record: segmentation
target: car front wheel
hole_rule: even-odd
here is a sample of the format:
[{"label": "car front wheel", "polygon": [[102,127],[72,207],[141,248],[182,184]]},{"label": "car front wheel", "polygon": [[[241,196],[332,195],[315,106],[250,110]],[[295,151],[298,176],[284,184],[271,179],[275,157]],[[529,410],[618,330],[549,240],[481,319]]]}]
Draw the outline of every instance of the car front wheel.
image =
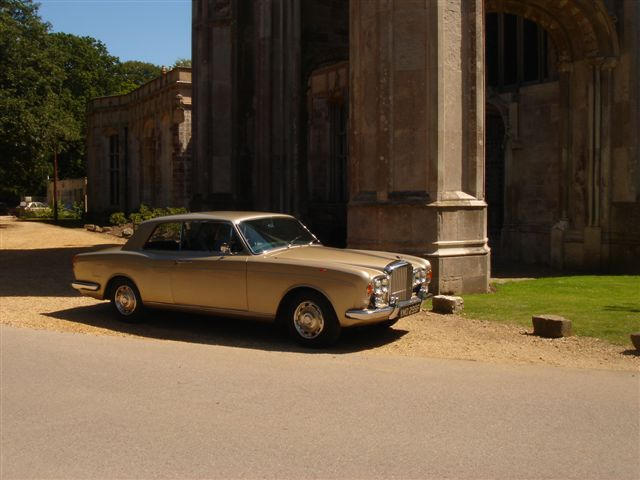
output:
[{"label": "car front wheel", "polygon": [[311,347],[327,346],[336,342],[340,334],[340,325],[331,304],[321,295],[315,292],[309,291],[300,293],[294,296],[289,303],[285,313],[285,319],[291,336],[301,345]]},{"label": "car front wheel", "polygon": [[111,294],[110,299],[114,310],[120,319],[125,322],[132,323],[136,323],[141,321],[144,307],[137,287],[130,281],[124,278],[115,280],[111,288]]}]

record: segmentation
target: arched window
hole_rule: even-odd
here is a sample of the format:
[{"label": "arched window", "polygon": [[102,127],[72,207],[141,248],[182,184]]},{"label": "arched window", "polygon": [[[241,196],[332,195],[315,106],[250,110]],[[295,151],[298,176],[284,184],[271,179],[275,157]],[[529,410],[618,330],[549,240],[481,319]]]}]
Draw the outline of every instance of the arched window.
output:
[{"label": "arched window", "polygon": [[486,55],[487,85],[497,90],[508,89],[525,84],[538,83],[551,80],[555,78],[553,62],[555,54],[546,31],[536,23],[517,15],[502,13],[488,13],[486,17]]}]

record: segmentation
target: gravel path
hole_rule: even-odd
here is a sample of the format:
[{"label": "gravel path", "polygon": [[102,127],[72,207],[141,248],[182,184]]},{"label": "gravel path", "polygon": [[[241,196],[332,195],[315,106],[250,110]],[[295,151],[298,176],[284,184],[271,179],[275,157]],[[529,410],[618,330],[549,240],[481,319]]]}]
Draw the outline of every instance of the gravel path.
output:
[{"label": "gravel path", "polygon": [[[126,325],[115,320],[107,303],[79,296],[69,285],[72,280],[71,259],[76,253],[122,244],[123,240],[111,235],[55,226],[37,222],[20,222],[10,217],[0,217],[0,323],[14,326],[102,335],[132,335],[154,340],[175,340],[267,350],[300,351],[297,347],[282,338],[267,324],[172,312],[151,312],[145,325]],[[576,337],[552,340],[531,336],[531,329],[423,312],[401,320],[391,329],[362,328],[345,332],[340,343],[333,351],[337,354],[364,351],[379,355],[397,355],[460,359],[499,363],[547,364],[568,367],[640,371],[640,357],[630,350],[594,338]]]}]

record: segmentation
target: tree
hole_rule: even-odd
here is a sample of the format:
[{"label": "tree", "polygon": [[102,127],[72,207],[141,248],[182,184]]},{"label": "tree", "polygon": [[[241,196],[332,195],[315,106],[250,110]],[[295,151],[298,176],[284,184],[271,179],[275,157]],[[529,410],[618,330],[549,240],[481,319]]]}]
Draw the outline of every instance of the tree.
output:
[{"label": "tree", "polygon": [[161,67],[153,64],[139,61],[125,61],[119,65],[118,76],[120,84],[118,88],[118,93],[121,94],[128,93],[143,84],[160,76],[162,72]]},{"label": "tree", "polygon": [[180,58],[175,61],[175,62],[172,68],[179,67],[186,67],[191,68],[192,66],[192,60],[190,59],[184,58]]},{"label": "tree", "polygon": [[96,97],[126,93],[161,74],[160,67],[148,63],[133,61],[121,63],[117,57],[110,55],[105,45],[94,38],[61,33],[50,33],[50,25],[42,21],[38,14],[38,5],[29,0],[0,0],[0,201],[15,201],[23,194],[42,194],[46,187],[46,178],[52,174],[52,159],[54,150],[59,153],[59,178],[83,176],[86,170],[85,153],[86,108],[89,101]]},{"label": "tree", "polygon": [[51,166],[48,162],[48,150],[51,132],[47,128],[47,122],[42,120],[55,118],[56,101],[55,94],[62,84],[63,77],[62,70],[54,62],[47,47],[49,25],[42,22],[37,13],[37,6],[30,1],[0,0],[0,196],[13,201],[23,193],[39,193],[43,189],[47,175],[51,173]]},{"label": "tree", "polygon": [[64,80],[56,95],[58,117],[54,121],[56,136],[53,148],[59,152],[59,174],[61,178],[76,177],[85,175],[85,153],[84,132],[86,128],[86,105],[92,98],[109,95],[119,91],[122,83],[118,77],[119,62],[117,57],[111,56],[102,42],[90,37],[83,37],[62,33],[49,34],[49,46],[50,54],[55,64],[63,69]]}]

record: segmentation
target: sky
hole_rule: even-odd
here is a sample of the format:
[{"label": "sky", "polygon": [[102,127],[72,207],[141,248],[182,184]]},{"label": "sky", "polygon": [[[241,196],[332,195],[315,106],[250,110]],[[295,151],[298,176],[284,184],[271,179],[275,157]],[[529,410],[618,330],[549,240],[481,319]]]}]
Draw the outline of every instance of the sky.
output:
[{"label": "sky", "polygon": [[39,13],[42,19],[50,23],[54,32],[63,32],[83,36],[90,36],[104,42],[110,54],[119,57],[121,61],[137,60],[170,67],[179,58],[191,58],[191,0],[38,0],[40,7]]}]

